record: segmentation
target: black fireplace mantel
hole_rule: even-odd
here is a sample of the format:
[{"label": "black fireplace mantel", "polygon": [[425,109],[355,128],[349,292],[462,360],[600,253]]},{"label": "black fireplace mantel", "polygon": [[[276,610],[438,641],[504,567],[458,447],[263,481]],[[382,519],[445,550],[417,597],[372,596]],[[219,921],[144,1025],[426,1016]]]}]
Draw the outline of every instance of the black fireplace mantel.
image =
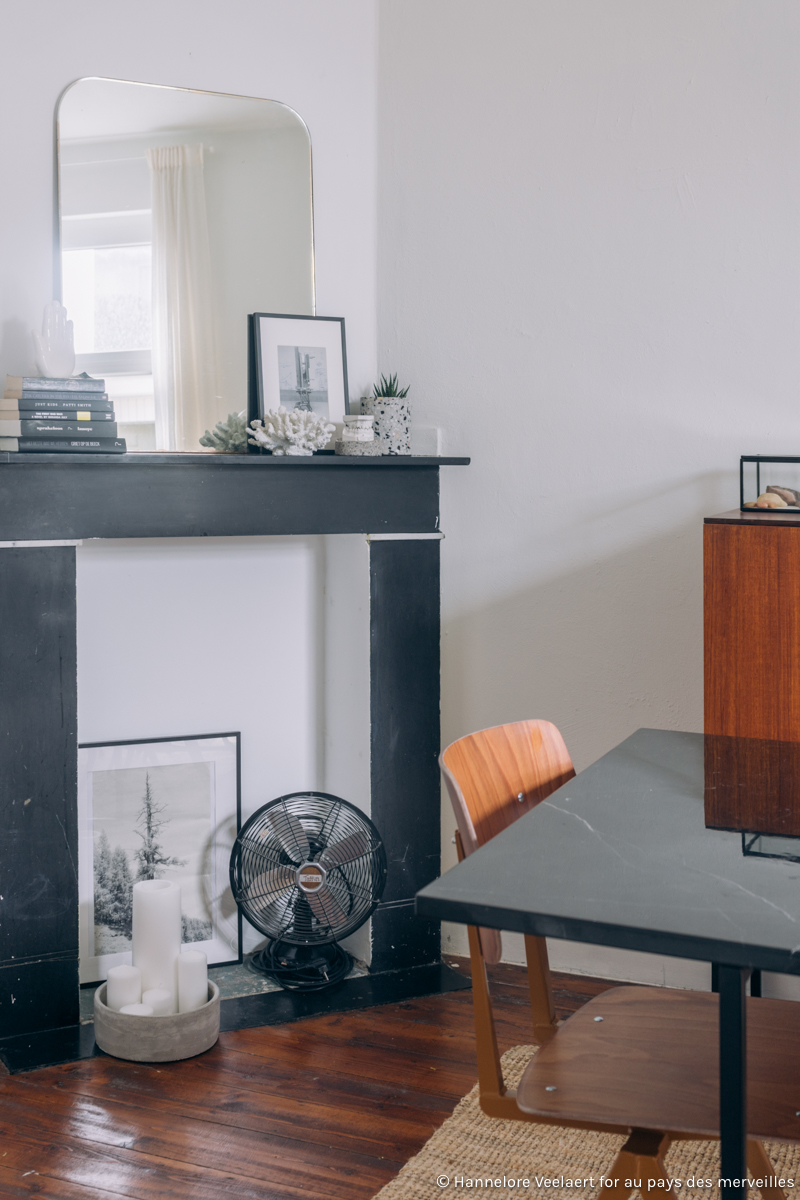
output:
[{"label": "black fireplace mantel", "polygon": [[399,532],[411,533],[436,531],[439,511],[439,466],[468,464],[470,459],[396,456],[356,458],[325,453],[304,457],[239,454],[133,454],[116,456],[0,454],[0,541],[10,540],[150,537],[274,535]]},{"label": "black fireplace mantel", "polygon": [[[84,539],[369,533],[370,589],[370,723],[372,816],[386,843],[389,873],[382,904],[372,917],[373,973],[392,976],[395,1000],[400,977],[439,969],[439,925],[414,916],[413,896],[439,873],[439,468],[468,464],[469,458],[346,458],[322,453],[306,458],[236,455],[131,454],[126,456],[0,455],[0,949],[0,1059],[33,1065],[77,1056],[63,1047],[78,1043],[78,919],[76,543]],[[420,982],[409,985],[408,994],[419,994]]]}]

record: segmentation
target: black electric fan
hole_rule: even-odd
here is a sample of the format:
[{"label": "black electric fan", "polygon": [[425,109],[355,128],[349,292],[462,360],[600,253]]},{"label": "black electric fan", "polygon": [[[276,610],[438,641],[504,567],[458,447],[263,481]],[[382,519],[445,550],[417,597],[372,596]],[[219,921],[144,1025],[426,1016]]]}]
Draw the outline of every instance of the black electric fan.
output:
[{"label": "black electric fan", "polygon": [[253,960],[253,965],[290,990],[316,990],[340,981],[350,970],[351,958],[337,942],[358,929],[369,917],[380,900],[386,881],[386,855],[379,833],[369,818],[352,804],[336,796],[319,792],[299,792],[282,796],[259,809],[247,820],[235,842],[230,859],[230,879],[234,898],[248,921],[271,941]]}]

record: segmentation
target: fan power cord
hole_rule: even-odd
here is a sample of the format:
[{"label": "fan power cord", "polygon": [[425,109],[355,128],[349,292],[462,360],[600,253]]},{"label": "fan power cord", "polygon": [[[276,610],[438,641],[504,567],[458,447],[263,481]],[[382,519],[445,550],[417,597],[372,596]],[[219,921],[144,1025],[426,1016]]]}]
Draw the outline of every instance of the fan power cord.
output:
[{"label": "fan power cord", "polygon": [[308,992],[322,990],[341,982],[348,974],[352,965],[351,957],[338,943],[334,943],[335,955],[325,974],[321,975],[318,966],[305,969],[295,965],[283,966],[275,953],[274,948],[277,942],[273,942],[253,956],[252,964],[260,972],[271,975],[284,990]]}]

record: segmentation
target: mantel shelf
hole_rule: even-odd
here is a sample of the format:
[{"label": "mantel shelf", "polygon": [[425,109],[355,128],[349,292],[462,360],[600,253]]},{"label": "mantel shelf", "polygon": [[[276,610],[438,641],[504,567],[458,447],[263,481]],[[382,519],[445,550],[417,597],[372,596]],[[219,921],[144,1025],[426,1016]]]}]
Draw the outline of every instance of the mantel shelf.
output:
[{"label": "mantel shelf", "polygon": [[134,453],[126,455],[46,454],[3,455],[0,459],[0,541],[64,540],[175,537],[292,536],[352,533],[432,533],[439,528],[439,467],[469,464],[469,458],[406,456],[354,457],[322,453],[307,457],[276,456],[256,454],[206,454]]},{"label": "mantel shelf", "polygon": [[0,453],[0,465],[6,464],[21,467],[45,464],[64,466],[87,466],[112,464],[120,468],[135,468],[139,466],[211,465],[224,468],[241,467],[297,467],[310,468],[329,467],[362,469],[367,468],[389,469],[470,465],[469,457],[441,457],[408,455],[346,456],[324,451],[310,456],[274,456],[270,454],[230,453],[158,453],[130,452],[124,455],[96,455],[80,453]]}]

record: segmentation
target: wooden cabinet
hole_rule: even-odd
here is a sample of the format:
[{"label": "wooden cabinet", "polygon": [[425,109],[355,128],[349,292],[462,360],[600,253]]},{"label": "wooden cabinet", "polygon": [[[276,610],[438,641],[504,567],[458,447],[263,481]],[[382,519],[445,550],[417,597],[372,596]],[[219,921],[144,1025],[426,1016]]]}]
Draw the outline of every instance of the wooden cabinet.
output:
[{"label": "wooden cabinet", "polygon": [[737,510],[706,519],[704,526],[704,635],[705,733],[800,742],[800,514],[744,514]]}]

